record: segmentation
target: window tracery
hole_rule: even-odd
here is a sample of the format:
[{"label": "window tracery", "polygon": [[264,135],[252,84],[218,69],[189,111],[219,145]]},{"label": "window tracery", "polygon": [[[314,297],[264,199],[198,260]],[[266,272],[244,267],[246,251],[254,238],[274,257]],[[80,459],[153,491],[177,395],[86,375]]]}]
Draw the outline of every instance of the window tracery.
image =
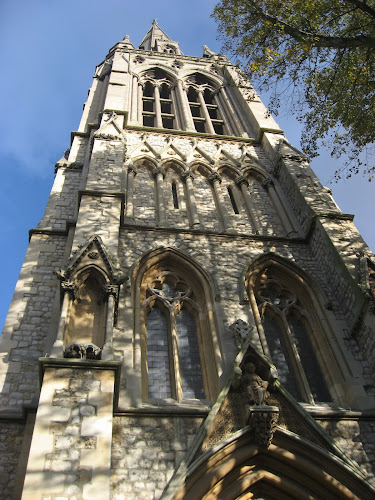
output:
[{"label": "window tracery", "polygon": [[255,299],[264,331],[265,339],[270,356],[278,371],[279,379],[293,396],[298,400],[313,404],[316,401],[332,402],[317,356],[311,341],[312,329],[312,320],[308,308],[300,300],[295,290],[281,279],[271,273],[264,273],[259,279],[255,288]]},{"label": "window tracery", "polygon": [[205,395],[198,339],[197,323],[200,309],[190,286],[174,272],[165,271],[148,281],[146,289],[146,298],[143,304],[146,313],[148,382],[148,399],[166,399],[170,398],[180,401],[188,399],[204,399]]},{"label": "window tracery", "polygon": [[175,101],[172,90],[173,84],[168,75],[157,67],[146,72],[142,78],[143,91],[142,96],[142,114],[144,126],[171,129],[177,128],[175,112]]},{"label": "window tracery", "polygon": [[188,100],[191,114],[193,119],[195,130],[202,133],[208,133],[222,135],[229,132],[224,130],[224,121],[219,109],[218,103],[215,97],[215,87],[203,75],[196,73],[188,78],[186,82]]}]

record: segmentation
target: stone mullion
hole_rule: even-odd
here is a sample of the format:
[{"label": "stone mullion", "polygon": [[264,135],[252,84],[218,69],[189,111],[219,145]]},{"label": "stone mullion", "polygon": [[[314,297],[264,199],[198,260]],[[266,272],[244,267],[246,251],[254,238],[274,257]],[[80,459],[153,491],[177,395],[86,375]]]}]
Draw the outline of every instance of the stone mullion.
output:
[{"label": "stone mullion", "polygon": [[243,131],[243,127],[242,127],[240,122],[237,117],[238,115],[232,106],[228,95],[225,88],[221,86],[220,90],[220,94],[219,95],[226,109],[227,110],[226,115],[231,122],[236,134],[236,135],[241,136]]},{"label": "stone mullion", "polygon": [[155,124],[156,128],[163,128],[163,126],[161,114],[160,91],[158,85],[154,85],[154,96],[155,116]]},{"label": "stone mullion", "polygon": [[314,399],[311,393],[309,384],[305,374],[301,360],[296,346],[292,338],[292,335],[289,326],[288,322],[285,316],[285,311],[283,311],[282,318],[283,330],[285,343],[286,347],[289,352],[289,357],[294,369],[297,376],[297,385],[305,401],[311,404],[314,404]]},{"label": "stone mullion", "polygon": [[188,103],[187,95],[183,88],[182,80],[177,80],[177,93],[181,105],[181,109],[182,121],[184,125],[184,129],[187,131],[191,131],[195,132],[195,128],[193,119],[191,114],[190,107]]},{"label": "stone mullion", "polygon": [[214,100],[219,110],[222,121],[223,120],[227,135],[236,135],[236,131],[233,129],[233,125],[229,116],[224,107],[218,94],[214,94]]},{"label": "stone mullion", "polygon": [[128,168],[128,174],[127,193],[126,216],[127,217],[134,219],[134,179],[137,174],[137,169],[132,165],[131,164]]},{"label": "stone mullion", "polygon": [[257,328],[264,355],[270,359],[272,359],[271,356],[266,338],[263,326],[259,312],[258,305],[254,293],[254,291],[250,288],[249,295],[249,300],[252,308],[256,326]]},{"label": "stone mullion", "polygon": [[170,356],[172,357],[171,364],[173,368],[171,375],[172,389],[172,395],[179,401],[183,400],[183,395],[181,379],[179,359],[178,352],[178,346],[177,331],[176,322],[175,307],[171,306],[169,308],[170,339],[170,346],[171,344]]},{"label": "stone mullion", "polygon": [[206,128],[207,126],[206,132],[213,134],[216,134],[215,130],[212,123],[211,118],[208,111],[204,98],[202,90],[198,89],[197,90],[198,98],[205,120]]},{"label": "stone mullion", "polygon": [[257,234],[261,234],[262,226],[259,219],[256,211],[253,205],[248,189],[249,183],[245,176],[238,176],[235,181],[236,185],[240,187],[247,209],[249,216],[251,222],[254,226]]},{"label": "stone mullion", "polygon": [[139,125],[143,125],[143,88],[141,84],[139,82],[138,84],[138,102],[137,100],[138,106],[138,123]]},{"label": "stone mullion", "polygon": [[231,88],[229,87],[227,92],[226,93],[228,101],[233,107],[234,109],[234,116],[236,116],[237,117],[240,124],[239,128],[241,132],[242,131],[240,135],[244,137],[249,137],[248,132],[247,134],[247,129],[249,126],[246,122],[242,114],[243,113],[240,108],[238,104]]},{"label": "stone mullion", "polygon": [[193,176],[191,172],[184,172],[182,177],[185,182],[186,186],[187,196],[188,205],[192,223],[192,226],[198,226],[200,222],[199,223],[199,218],[197,208],[194,192],[193,183]]},{"label": "stone mullion", "polygon": [[227,127],[230,134],[238,136],[239,134],[238,130],[238,126],[234,118],[234,111],[228,108],[228,104],[226,100],[227,99],[225,95],[223,95],[223,88],[216,92],[215,96],[214,96],[219,108],[224,121],[224,123]]},{"label": "stone mullion", "polygon": [[224,197],[223,196],[220,185],[221,183],[221,177],[214,171],[208,178],[212,185],[214,190],[217,205],[222,222],[223,222],[224,230],[231,228],[231,223],[225,207]]},{"label": "stone mullion", "polygon": [[132,124],[136,124],[137,123],[138,103],[138,80],[136,76],[133,76],[132,81],[132,92],[131,113],[131,120]]},{"label": "stone mullion", "polygon": [[278,196],[273,183],[272,179],[265,179],[261,185],[267,190],[274,205],[284,227],[286,231],[287,235],[294,233],[295,231],[290,222],[286,212]]},{"label": "stone mullion", "polygon": [[157,203],[158,225],[162,224],[166,222],[166,216],[164,199],[163,186],[163,182],[165,173],[161,166],[154,169],[153,174],[155,178],[156,182]]},{"label": "stone mullion", "polygon": [[183,124],[182,126],[180,115],[179,116],[177,101],[178,103],[176,90],[175,88],[171,88],[171,94],[172,104],[173,108],[172,109],[174,115],[175,125],[174,123],[174,128],[183,130]]}]

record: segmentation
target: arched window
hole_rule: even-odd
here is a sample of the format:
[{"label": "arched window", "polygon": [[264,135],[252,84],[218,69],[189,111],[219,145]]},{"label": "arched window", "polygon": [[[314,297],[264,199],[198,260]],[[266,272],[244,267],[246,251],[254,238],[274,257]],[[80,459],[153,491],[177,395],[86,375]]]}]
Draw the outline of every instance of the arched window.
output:
[{"label": "arched window", "polygon": [[224,133],[228,133],[228,131],[224,131],[224,122],[216,99],[214,94],[215,90],[213,83],[208,80],[205,76],[198,73],[191,75],[187,81],[188,89],[187,94],[191,113],[195,128],[197,132],[223,135]]},{"label": "arched window", "polygon": [[158,275],[147,284],[147,297],[144,303],[146,312],[148,383],[148,399],[156,398],[160,399],[171,398],[179,401],[189,399],[204,399],[205,395],[197,333],[197,323],[199,319],[199,307],[195,300],[194,293],[187,283],[176,274],[172,272],[164,271]]},{"label": "arched window", "polygon": [[262,343],[266,355],[271,358],[278,371],[279,380],[292,395],[299,401],[313,404],[317,401],[324,402],[331,402],[332,400],[321,365],[322,359],[318,359],[317,350],[318,344],[322,337],[318,332],[319,327],[312,306],[303,290],[298,285],[298,279],[294,280],[275,266],[270,266],[252,277],[249,281],[250,290],[249,291],[256,319],[258,317]]},{"label": "arched window", "polygon": [[158,68],[155,68],[148,71],[142,78],[143,82],[142,113],[144,126],[171,129],[177,128],[174,100],[172,94],[172,82],[167,74]]},{"label": "arched window", "polygon": [[[139,283],[139,298],[140,302],[139,323],[141,357],[139,361],[141,367],[143,399],[151,403],[164,404],[186,403],[216,399],[219,388],[219,377],[222,372],[222,363],[212,298],[212,287],[204,273],[188,259],[183,258],[176,251],[160,249],[152,253],[150,257],[142,263],[135,283]],[[136,339],[135,344],[135,366],[137,366],[137,343]]]}]

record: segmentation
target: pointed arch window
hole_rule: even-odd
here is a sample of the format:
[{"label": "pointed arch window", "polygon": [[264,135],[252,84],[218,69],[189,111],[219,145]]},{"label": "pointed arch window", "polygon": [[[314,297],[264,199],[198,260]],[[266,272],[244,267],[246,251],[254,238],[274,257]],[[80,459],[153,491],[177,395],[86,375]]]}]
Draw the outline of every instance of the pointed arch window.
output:
[{"label": "pointed arch window", "polygon": [[195,299],[193,291],[186,282],[175,273],[164,270],[147,284],[146,298],[143,304],[146,316],[147,348],[147,395],[149,400],[158,399],[173,399],[179,401],[194,399],[205,399],[205,391],[202,370],[201,355],[198,340],[198,326],[200,309]]},{"label": "pointed arch window", "polygon": [[145,76],[144,74],[143,83],[142,108],[143,126],[172,129],[177,128],[175,112],[175,100],[173,96],[172,83],[167,74],[158,68],[150,69]]},{"label": "pointed arch window", "polygon": [[308,309],[299,299],[293,287],[289,287],[278,277],[271,274],[263,274],[259,279],[255,288],[255,300],[264,331],[266,346],[270,356],[278,371],[279,379],[287,389],[297,400],[312,404],[317,401],[326,402],[332,401],[321,367],[311,340],[313,333],[311,326],[313,322]]}]

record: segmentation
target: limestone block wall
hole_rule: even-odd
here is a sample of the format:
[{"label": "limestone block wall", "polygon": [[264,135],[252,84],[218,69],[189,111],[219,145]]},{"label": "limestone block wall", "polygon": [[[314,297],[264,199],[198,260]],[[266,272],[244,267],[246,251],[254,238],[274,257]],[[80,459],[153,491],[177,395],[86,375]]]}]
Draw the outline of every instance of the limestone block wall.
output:
[{"label": "limestone block wall", "polygon": [[10,499],[15,483],[16,473],[17,467],[20,457],[22,443],[24,431],[24,423],[10,422],[0,422],[0,498],[5,500]]},{"label": "limestone block wall", "polygon": [[3,410],[8,409],[21,412],[23,404],[31,404],[38,386],[38,358],[45,355],[51,348],[56,332],[59,307],[59,282],[54,272],[61,268],[66,248],[66,236],[34,234],[31,240],[14,294],[0,340],[0,353],[1,359],[0,370],[1,406]]},{"label": "limestone block wall", "polygon": [[38,225],[38,228],[48,228],[65,231],[67,227],[67,222],[71,222],[75,220],[78,203],[78,191],[81,179],[82,166],[62,167],[57,172],[44,215]]},{"label": "limestone block wall", "polygon": [[160,416],[155,414],[147,416],[133,415],[134,416],[123,415],[114,417],[113,424],[112,458],[111,465],[111,492],[113,500],[155,500],[159,499],[164,488],[189,448],[204,418],[199,416]]},{"label": "limestone block wall", "polygon": [[341,420],[339,419],[321,420],[317,421],[333,439],[340,448],[349,458],[357,463],[366,475],[368,480],[372,486],[375,486],[375,423],[370,420],[350,418]]},{"label": "limestone block wall", "polygon": [[109,482],[114,384],[114,371],[103,369],[99,366],[86,368],[76,366],[46,366],[27,468],[27,473],[22,498],[24,500],[56,500],[60,498],[80,498],[86,500],[98,499],[102,500],[109,499]]},{"label": "limestone block wall", "polygon": [[112,141],[95,139],[91,157],[90,168],[86,186],[87,190],[112,191],[117,192],[124,189],[124,171],[123,167],[124,153],[124,144],[120,141],[114,140]]}]

